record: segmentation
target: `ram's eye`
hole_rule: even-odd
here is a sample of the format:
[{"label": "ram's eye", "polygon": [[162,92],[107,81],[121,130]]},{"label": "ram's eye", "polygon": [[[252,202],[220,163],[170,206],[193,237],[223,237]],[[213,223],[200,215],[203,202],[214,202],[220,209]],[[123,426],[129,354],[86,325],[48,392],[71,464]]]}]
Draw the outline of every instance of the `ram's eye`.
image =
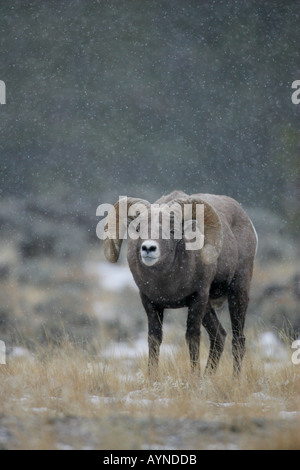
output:
[{"label": "ram's eye", "polygon": [[139,233],[140,231],[140,226],[139,224],[136,228],[136,232]]}]

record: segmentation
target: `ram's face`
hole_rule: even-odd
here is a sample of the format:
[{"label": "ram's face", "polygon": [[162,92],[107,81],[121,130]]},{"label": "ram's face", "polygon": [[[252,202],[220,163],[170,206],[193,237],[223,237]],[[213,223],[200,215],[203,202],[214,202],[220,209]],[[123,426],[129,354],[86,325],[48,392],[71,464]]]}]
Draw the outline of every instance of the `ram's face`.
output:
[{"label": "ram's face", "polygon": [[150,267],[155,265],[159,262],[172,263],[175,255],[177,244],[182,244],[182,222],[181,218],[176,217],[176,214],[165,213],[161,210],[152,210],[150,215],[149,211],[143,212],[135,219],[130,223],[128,230],[128,237],[136,243],[136,252],[140,262],[144,265]]}]

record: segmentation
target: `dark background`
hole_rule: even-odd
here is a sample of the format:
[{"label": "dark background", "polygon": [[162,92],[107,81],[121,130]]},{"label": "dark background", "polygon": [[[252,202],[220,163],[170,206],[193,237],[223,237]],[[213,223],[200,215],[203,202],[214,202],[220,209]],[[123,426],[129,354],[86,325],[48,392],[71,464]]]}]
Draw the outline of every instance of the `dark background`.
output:
[{"label": "dark background", "polygon": [[[65,335],[81,337],[90,344],[92,338],[136,338],[147,325],[136,290],[131,292],[127,284],[118,284],[126,251],[122,250],[120,263],[113,272],[103,260],[102,244],[96,237],[96,207],[102,203],[113,203],[122,195],[145,198],[152,202],[172,189],[182,189],[188,193],[209,192],[235,197],[248,211],[258,232],[259,244],[247,324],[262,322],[269,327],[281,328],[287,325],[299,330],[300,273],[299,267],[300,169],[300,106],[292,103],[292,82],[300,79],[299,40],[300,10],[298,1],[251,0],[243,1],[144,1],[138,0],[46,1],[1,1],[0,6],[0,79],[6,83],[6,104],[0,107],[0,338],[13,345],[18,335],[27,346],[42,341],[57,340]],[[107,281],[112,281],[114,291],[107,291]],[[89,278],[96,270],[101,280]]]},{"label": "dark background", "polygon": [[267,206],[298,227],[294,211],[299,211],[300,106],[291,103],[292,82],[300,77],[299,48],[299,3],[295,1],[178,1],[49,1],[45,2],[33,1],[1,2],[1,79],[5,81],[7,90],[7,104],[1,106],[1,173],[0,186],[1,196],[61,194],[73,199],[96,197],[99,202],[113,202],[121,194],[144,197],[152,199],[176,187],[189,192],[224,193],[237,198],[246,205]]}]

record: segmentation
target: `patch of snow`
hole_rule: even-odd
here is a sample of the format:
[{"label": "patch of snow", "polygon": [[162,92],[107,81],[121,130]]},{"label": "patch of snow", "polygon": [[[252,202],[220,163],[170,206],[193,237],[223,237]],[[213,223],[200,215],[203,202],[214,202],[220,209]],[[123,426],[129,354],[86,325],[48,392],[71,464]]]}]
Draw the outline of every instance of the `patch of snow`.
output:
[{"label": "patch of snow", "polygon": [[300,416],[300,412],[296,411],[280,411],[279,413],[279,417],[281,418],[288,419],[292,419],[296,418]]},{"label": "patch of snow", "polygon": [[153,400],[147,399],[132,399],[126,396],[127,397],[124,397],[122,401],[123,401],[125,405],[131,405],[145,407],[149,407],[153,405]]},{"label": "patch of snow", "polygon": [[90,400],[93,405],[96,405],[111,404],[116,402],[116,399],[112,397],[108,397],[102,396],[92,395],[91,397],[90,395]]},{"label": "patch of snow", "polygon": [[249,406],[249,404],[248,403],[232,402],[216,402],[209,401],[205,402],[209,405],[212,405],[216,407],[224,408],[228,408],[232,407],[236,405],[241,406]]},{"label": "patch of snow", "polygon": [[[112,358],[126,359],[130,358],[132,359],[136,358],[141,355],[148,355],[148,343],[147,338],[141,338],[132,343],[122,342],[115,342],[106,349],[102,351],[101,355],[107,358],[114,357]],[[160,356],[167,355],[173,355],[176,348],[174,345],[166,344],[166,343],[161,345]]]},{"label": "patch of snow", "polygon": [[32,410],[32,411],[36,413],[48,413],[50,411],[52,412],[53,410],[48,409],[50,408],[44,407],[34,407],[30,409]]},{"label": "patch of snow", "polygon": [[135,358],[139,355],[148,354],[148,347],[147,340],[141,338],[131,345],[131,344],[124,342],[116,342],[111,345],[100,354],[104,357],[110,357],[123,359],[128,358]]},{"label": "patch of snow", "polygon": [[73,450],[73,447],[69,445],[65,444],[60,444],[59,442],[56,446],[57,450]]},{"label": "patch of snow", "polygon": [[143,392],[141,391],[132,391],[127,394],[122,400],[126,405],[133,405],[137,406],[148,407],[152,406],[156,404],[164,406],[168,406],[172,401],[171,399],[167,398],[139,398],[141,397]]},{"label": "patch of snow", "polygon": [[97,276],[99,280],[99,283],[103,289],[114,292],[119,292],[127,288],[137,291],[138,290],[130,270],[127,265],[123,265],[111,264],[107,262],[103,262],[93,263],[90,262],[86,264],[86,270],[87,272]]},{"label": "patch of snow", "polygon": [[263,359],[268,360],[283,360],[288,358],[288,351],[273,332],[268,331],[261,334],[258,340],[258,349],[259,353]]},{"label": "patch of snow", "polygon": [[10,358],[28,358],[33,359],[33,356],[29,350],[25,348],[20,346],[15,346],[17,347],[13,347],[10,352],[9,355]]},{"label": "patch of snow", "polygon": [[122,398],[120,400],[116,398],[112,397],[101,396],[93,395],[89,397],[92,404],[97,406],[113,404],[114,403],[122,403],[126,406],[130,406],[133,405],[139,407],[150,407],[156,405],[168,406],[172,400],[167,398],[145,398],[143,391],[138,390],[130,392]]}]

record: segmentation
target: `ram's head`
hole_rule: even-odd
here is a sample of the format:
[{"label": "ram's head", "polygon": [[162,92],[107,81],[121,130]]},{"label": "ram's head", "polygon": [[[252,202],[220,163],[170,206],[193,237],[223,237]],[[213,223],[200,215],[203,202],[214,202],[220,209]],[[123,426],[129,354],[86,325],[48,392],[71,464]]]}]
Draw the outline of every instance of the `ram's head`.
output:
[{"label": "ram's head", "polygon": [[181,246],[185,250],[198,250],[203,264],[210,264],[216,261],[221,251],[223,238],[222,227],[218,214],[213,207],[199,198],[191,197],[180,199],[175,199],[166,204],[151,204],[143,199],[123,197],[109,210],[104,231],[105,235],[104,244],[104,253],[109,262],[114,263],[118,260],[123,239],[127,238],[131,250],[134,248],[140,262],[150,267],[167,260],[170,253],[175,255],[177,246]]}]

